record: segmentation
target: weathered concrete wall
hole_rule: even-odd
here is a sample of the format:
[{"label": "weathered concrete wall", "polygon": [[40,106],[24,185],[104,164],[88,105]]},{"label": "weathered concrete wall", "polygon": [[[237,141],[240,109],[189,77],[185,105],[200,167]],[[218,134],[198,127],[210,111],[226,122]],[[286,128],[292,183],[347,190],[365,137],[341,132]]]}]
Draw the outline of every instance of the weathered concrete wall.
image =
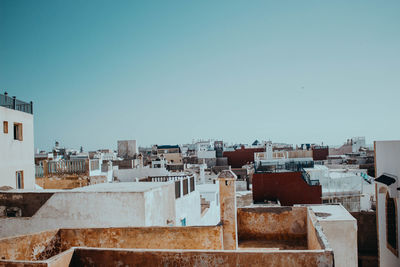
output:
[{"label": "weathered concrete wall", "polygon": [[[10,238],[6,238],[0,239],[0,259],[7,260],[43,260],[53,256],[61,252],[60,240],[60,236],[58,234],[58,230],[52,230],[30,235],[21,236]],[[1,267],[1,261],[0,264]]]},{"label": "weathered concrete wall", "polygon": [[236,190],[235,181],[237,178],[235,174],[231,170],[227,170],[221,172],[218,177],[219,191],[220,217],[223,228],[223,242],[225,250],[233,250],[237,249],[238,245],[237,226],[237,219],[236,196]]},{"label": "weathered concrete wall", "polygon": [[175,225],[176,221],[174,223],[176,213],[177,211],[175,205],[175,188],[173,183],[166,183],[163,187],[159,187],[152,190],[144,193],[144,198],[145,204],[143,208],[145,216],[145,222],[144,226],[160,226]]},{"label": "weathered concrete wall", "polygon": [[333,257],[332,252],[313,251],[285,252],[286,251],[277,252],[265,251],[261,252],[231,251],[195,251],[197,250],[187,251],[157,250],[153,251],[139,250],[106,250],[86,249],[80,248],[75,251],[70,265],[76,266],[95,265],[103,265],[116,266],[121,264],[131,266],[274,266],[279,267],[283,266],[292,267],[290,266],[327,267],[334,266]]},{"label": "weathered concrete wall", "polygon": [[117,142],[118,148],[118,157],[120,157],[126,159],[132,159],[135,155],[137,153],[136,140],[120,140]]},{"label": "weathered concrete wall", "polygon": [[222,249],[222,226],[199,226],[197,227],[148,227],[126,228],[96,228],[74,229],[64,229],[41,232],[36,234],[27,235],[0,239],[0,259],[7,260],[24,260],[31,261],[44,260],[54,256],[73,247],[123,248],[167,249],[189,249],[218,250]]},{"label": "weathered concrete wall", "polygon": [[47,260],[47,266],[50,267],[69,267],[75,250],[76,249],[72,248],[59,254]]},{"label": "weathered concrete wall", "polygon": [[61,175],[63,176],[51,177],[36,178],[36,184],[45,189],[72,189],[100,183],[104,183],[108,180],[106,176],[89,176],[81,175],[83,176],[75,175]]},{"label": "weathered concrete wall", "polygon": [[222,249],[222,227],[218,226],[199,226],[195,227],[148,227],[126,228],[103,228],[81,229],[60,229],[61,246],[63,251],[72,247],[88,247],[111,248],[134,248],[157,249],[208,249],[213,250]]},{"label": "weathered concrete wall", "polygon": [[135,182],[137,177],[138,178],[146,178],[149,176],[164,176],[169,174],[169,172],[164,168],[136,168],[132,169],[124,169],[114,170],[113,175],[115,180],[116,179],[122,182]]},{"label": "weathered concrete wall", "polygon": [[[21,217],[30,217],[34,215],[48,200],[54,193],[29,193],[7,192],[0,192],[0,213],[0,217],[5,216],[1,211],[5,212],[7,208],[19,208],[21,211]],[[0,226],[0,232],[1,230],[1,224]]]},{"label": "weathered concrete wall", "polygon": [[318,250],[322,249],[322,242],[317,230],[315,227],[316,223],[317,225],[317,221],[316,217],[312,211],[308,211],[307,214],[307,239],[308,249],[313,250]]},{"label": "weathered concrete wall", "polygon": [[295,239],[306,240],[307,230],[307,207],[261,207],[259,208],[238,208],[238,230],[239,240],[257,240],[264,239],[271,240],[275,239],[279,240],[286,239]]},{"label": "weathered concrete wall", "polygon": [[317,221],[329,242],[329,246],[333,249],[334,253],[335,266],[357,266],[357,223],[355,218],[341,205],[313,205],[309,207],[312,211],[309,215],[314,214]]},{"label": "weathered concrete wall", "polygon": [[253,204],[253,200],[252,191],[237,191],[236,193],[237,207],[240,208],[252,205]]},{"label": "weathered concrete wall", "polygon": [[[45,203],[41,207],[32,217],[28,218],[19,217],[11,218],[0,218],[0,237],[12,236],[39,232],[51,229],[55,229],[69,227],[120,227],[145,226],[145,213],[143,192],[75,192],[57,192]],[[152,203],[152,205],[162,205],[163,203]]]},{"label": "weathered concrete wall", "polygon": [[176,226],[181,225],[181,221],[184,217],[186,220],[186,225],[188,226],[201,225],[201,211],[200,196],[199,192],[196,190],[185,195],[180,198],[176,199],[175,206],[176,204]]}]

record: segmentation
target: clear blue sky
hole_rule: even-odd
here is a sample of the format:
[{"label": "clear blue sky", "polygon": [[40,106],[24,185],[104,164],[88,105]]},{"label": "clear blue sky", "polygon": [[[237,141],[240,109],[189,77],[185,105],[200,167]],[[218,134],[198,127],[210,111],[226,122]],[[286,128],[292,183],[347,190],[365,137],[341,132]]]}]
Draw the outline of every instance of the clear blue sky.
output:
[{"label": "clear blue sky", "polygon": [[377,139],[400,139],[400,1],[176,1],[32,1],[0,0],[0,91],[6,90],[24,101],[34,101],[35,117],[35,147],[50,148],[56,139],[68,147],[91,149],[103,147],[115,148],[118,139],[136,139],[140,145],[186,143],[195,138],[217,138],[232,142],[250,143],[255,139],[270,139],[275,142],[340,144],[351,136],[366,136],[368,144]]}]

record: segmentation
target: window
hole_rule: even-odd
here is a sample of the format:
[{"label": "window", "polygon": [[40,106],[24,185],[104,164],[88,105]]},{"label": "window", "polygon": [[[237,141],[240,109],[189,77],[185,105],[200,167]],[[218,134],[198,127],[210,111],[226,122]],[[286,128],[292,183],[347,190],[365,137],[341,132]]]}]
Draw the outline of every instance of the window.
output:
[{"label": "window", "polygon": [[188,184],[188,179],[186,178],[187,179],[183,179],[183,195],[187,195],[188,193],[188,188],[189,182]]},{"label": "window", "polygon": [[397,229],[397,215],[395,199],[394,198],[390,198],[388,193],[387,192],[386,199],[386,233],[387,245],[388,249],[392,251],[397,257],[398,254],[398,250]]},{"label": "window", "polygon": [[8,132],[8,121],[3,121],[3,131],[6,135]]},{"label": "window", "polygon": [[191,177],[190,180],[190,192],[193,192],[195,189],[195,181],[194,177]]},{"label": "window", "polygon": [[176,199],[180,198],[181,194],[180,184],[181,184],[179,180],[177,181],[175,181],[175,197]]},{"label": "window", "polygon": [[21,141],[23,140],[23,136],[22,123],[14,123],[14,140],[18,140]]},{"label": "window", "polygon": [[23,189],[24,187],[24,182],[23,171],[17,171],[16,174],[16,188],[19,189]]}]

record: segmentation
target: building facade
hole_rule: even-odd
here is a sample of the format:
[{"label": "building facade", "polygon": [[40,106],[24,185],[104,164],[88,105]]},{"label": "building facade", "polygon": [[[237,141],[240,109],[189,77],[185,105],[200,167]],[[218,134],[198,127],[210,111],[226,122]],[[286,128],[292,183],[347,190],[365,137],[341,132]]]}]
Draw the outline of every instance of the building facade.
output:
[{"label": "building facade", "polygon": [[0,168],[0,187],[5,186],[17,189],[34,189],[35,183],[34,146],[34,139],[33,116],[32,103],[27,103],[17,100],[14,96],[13,98],[0,94]]},{"label": "building facade", "polygon": [[379,262],[381,267],[392,266],[400,266],[399,248],[400,232],[399,222],[400,206],[400,166],[399,162],[400,154],[400,141],[376,141],[375,144],[376,179],[377,217]]}]

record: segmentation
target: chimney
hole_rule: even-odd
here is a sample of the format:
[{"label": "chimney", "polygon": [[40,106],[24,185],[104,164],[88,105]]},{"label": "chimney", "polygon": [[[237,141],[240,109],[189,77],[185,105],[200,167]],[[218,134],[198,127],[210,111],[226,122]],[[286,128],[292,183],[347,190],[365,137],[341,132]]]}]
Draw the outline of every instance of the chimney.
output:
[{"label": "chimney", "polygon": [[223,229],[223,250],[236,250],[238,246],[237,227],[237,220],[236,197],[236,192],[235,183],[237,176],[230,170],[224,170],[218,175],[219,189],[220,217]]}]

